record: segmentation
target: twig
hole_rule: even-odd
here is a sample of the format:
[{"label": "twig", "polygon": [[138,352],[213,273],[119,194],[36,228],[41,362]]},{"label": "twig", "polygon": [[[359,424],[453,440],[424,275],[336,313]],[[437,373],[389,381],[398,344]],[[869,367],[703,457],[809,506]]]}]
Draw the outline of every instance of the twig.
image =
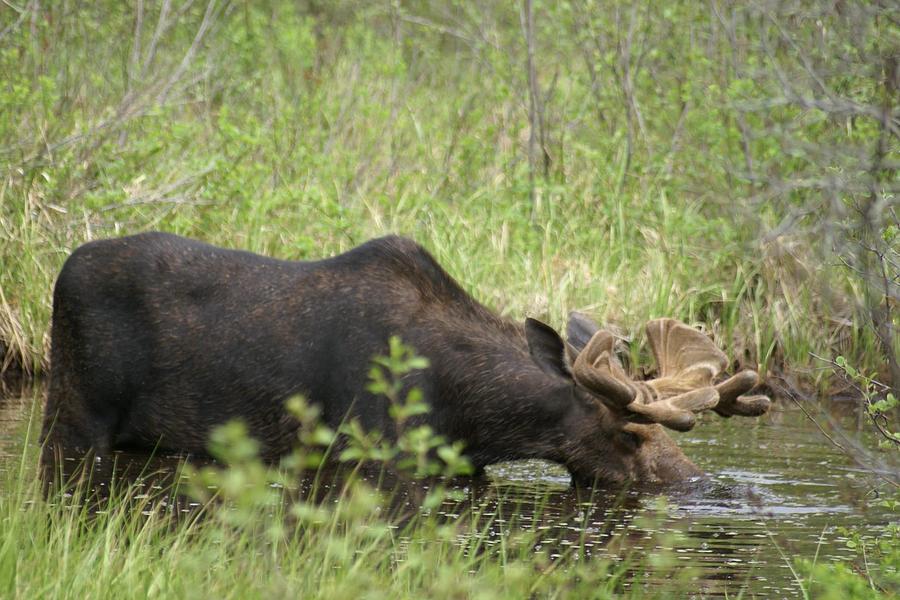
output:
[{"label": "twig", "polygon": [[[606,126],[608,121],[603,111],[603,99],[600,93],[600,83],[598,74],[588,45],[582,43],[581,48],[582,54],[591,82],[590,90],[595,99],[594,108],[597,114],[598,120]],[[590,23],[583,24],[578,16],[589,13],[588,7],[581,6],[574,11],[576,16],[573,20],[574,32],[576,36],[580,37],[583,28],[588,29],[587,34],[590,38],[594,35],[590,28]]]},{"label": "twig", "polygon": [[900,483],[884,473],[891,473],[894,471],[879,465],[878,467],[865,463],[861,460],[861,456],[869,455],[867,451],[859,446],[855,447],[852,451],[832,437],[812,415],[797,397],[797,393],[793,386],[782,385],[775,382],[773,378],[768,381],[775,389],[790,399],[819,430],[826,439],[856,463],[894,487],[900,489]]},{"label": "twig", "polygon": [[[814,358],[830,365],[835,371],[843,374],[845,382],[856,390],[864,400],[867,407],[871,405],[871,392],[862,388],[857,384],[852,379],[843,367],[831,359],[810,352],[809,354]],[[900,439],[884,428],[883,424],[879,423],[876,415],[868,410],[866,411],[876,429],[884,438],[900,447]],[[875,387],[879,387],[884,391],[889,391],[892,387],[871,378],[864,376],[867,382]],[[882,418],[886,419],[882,414]]]},{"label": "twig", "polygon": [[21,9],[15,6],[6,0],[1,1],[8,6],[19,13],[19,17],[13,22],[1,31],[0,32],[0,40],[1,40],[12,31],[17,30],[28,14],[27,6]]},{"label": "twig", "polygon": [[201,23],[190,46],[178,66],[164,85],[162,90],[159,95],[157,100],[159,104],[165,104],[166,99],[173,86],[182,76],[184,72],[192,62],[195,55],[206,34],[210,28],[218,12],[216,9],[217,0],[209,0]]},{"label": "twig", "polygon": [[804,414],[834,446],[838,448],[846,454],[851,455],[849,450],[838,442],[829,434],[825,430],[817,420],[810,414],[799,400],[795,396],[794,392],[787,387],[775,384],[775,387],[783,394],[790,398],[794,403]]},{"label": "twig", "polygon": [[18,7],[8,0],[0,0],[4,4],[21,15],[25,14],[27,11],[27,5],[24,7]]},{"label": "twig", "polygon": [[671,138],[669,151],[659,172],[664,173],[667,177],[671,176],[677,152],[679,148],[680,140],[688,112],[689,112],[691,104],[690,99],[686,99],[682,104],[680,115]]},{"label": "twig", "polygon": [[130,92],[134,82],[138,76],[138,65],[140,61],[141,51],[141,41],[143,29],[144,11],[144,4],[143,0],[138,0],[136,10],[135,23],[133,37],[132,51],[130,57],[128,66],[127,87],[127,92]]},{"label": "twig", "polygon": [[625,63],[623,69],[625,92],[628,103],[635,116],[642,139],[646,140],[647,135],[645,122],[637,99],[634,87],[634,80],[640,71],[642,61],[646,53],[646,43],[647,31],[642,31],[642,40],[639,48],[640,52],[635,60],[632,60],[632,48],[637,16],[638,3],[634,2],[632,7],[629,19],[628,32],[626,36],[626,44],[622,56]]},{"label": "twig", "polygon": [[179,179],[159,189],[127,199],[126,201],[120,203],[110,204],[97,209],[98,212],[106,212],[124,207],[149,204],[183,204],[198,205],[211,204],[211,202],[192,200],[183,196],[170,196],[168,195],[196,180],[213,171],[214,167],[211,165],[201,170]]},{"label": "twig", "polygon": [[[732,71],[736,76],[738,71],[737,60],[737,49],[739,45],[736,33],[733,19],[734,15],[734,9],[732,9],[732,21],[730,27],[719,10],[718,3],[714,0],[711,4],[713,11],[720,23],[728,38],[730,51],[729,60]],[[735,117],[741,136],[741,146],[748,174],[752,177],[755,177],[752,153],[750,142],[750,131],[745,118],[742,112],[735,110]]]},{"label": "twig", "polygon": [[155,30],[148,49],[147,54],[143,62],[141,70],[141,79],[149,67],[154,61],[159,42],[161,37],[169,27],[170,23],[167,19],[170,10],[171,0],[164,0],[160,12]]},{"label": "twig", "polygon": [[469,36],[462,30],[437,23],[423,17],[403,13],[399,13],[398,17],[400,21],[415,25],[421,26],[458,39],[462,41],[472,49],[477,49],[478,45],[478,41]]}]

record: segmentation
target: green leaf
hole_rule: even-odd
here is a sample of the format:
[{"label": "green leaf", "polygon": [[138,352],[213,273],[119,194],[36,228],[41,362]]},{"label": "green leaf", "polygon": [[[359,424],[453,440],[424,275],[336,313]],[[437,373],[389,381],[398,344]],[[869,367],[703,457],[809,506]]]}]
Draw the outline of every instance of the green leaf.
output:
[{"label": "green leaf", "polygon": [[339,460],[343,462],[359,461],[363,458],[363,454],[360,448],[355,446],[351,446],[346,448],[340,453]]}]

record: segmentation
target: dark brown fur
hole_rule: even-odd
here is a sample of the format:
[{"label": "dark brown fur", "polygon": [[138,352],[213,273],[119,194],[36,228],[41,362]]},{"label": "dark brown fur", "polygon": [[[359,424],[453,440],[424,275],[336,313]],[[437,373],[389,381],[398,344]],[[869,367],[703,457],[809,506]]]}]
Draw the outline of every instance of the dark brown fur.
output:
[{"label": "dark brown fur", "polygon": [[523,325],[505,321],[474,300],[415,241],[393,236],[374,240],[341,255],[315,262],[289,262],[221,248],[167,234],[149,233],[86,244],[75,251],[63,267],[54,291],[50,387],[43,431],[49,457],[59,447],[104,453],[119,446],[160,447],[196,453],[205,452],[210,428],[234,418],[243,419],[270,458],[286,452],[295,439],[296,423],[283,411],[284,400],[299,393],[321,407],[324,422],[335,427],[346,418],[357,418],[365,428],[392,434],[387,400],[365,391],[372,356],[386,353],[388,337],[396,335],[430,360],[430,367],[407,376],[406,385],[420,387],[432,410],[424,419],[441,435],[465,441],[467,454],[477,467],[508,459],[541,458],[563,463],[580,482],[671,481],[700,473],[658,425],[626,424],[571,378],[562,341],[551,328],[530,319]]}]

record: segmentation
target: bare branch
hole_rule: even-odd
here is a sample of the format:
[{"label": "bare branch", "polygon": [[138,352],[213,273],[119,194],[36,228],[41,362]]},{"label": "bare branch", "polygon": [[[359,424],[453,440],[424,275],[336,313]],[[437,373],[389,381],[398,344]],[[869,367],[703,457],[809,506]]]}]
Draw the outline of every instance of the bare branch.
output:
[{"label": "bare branch", "polygon": [[541,130],[540,117],[540,96],[534,62],[534,41],[532,0],[523,0],[523,8],[520,14],[521,23],[526,43],[526,64],[529,100],[529,134],[528,145],[529,179],[532,213],[533,218],[537,203],[535,184],[536,152],[537,140]]},{"label": "bare branch", "polygon": [[164,104],[168,95],[175,84],[183,75],[195,56],[200,45],[213,23],[218,12],[216,9],[217,4],[217,0],[209,0],[202,21],[190,46],[178,66],[163,86],[157,100],[158,104]]},{"label": "bare branch", "polygon": [[141,70],[141,78],[143,78],[149,68],[153,63],[155,59],[159,42],[161,38],[171,25],[171,21],[167,20],[171,4],[171,0],[163,0],[155,30],[148,49],[147,54],[143,62]]},{"label": "bare branch", "polygon": [[[885,464],[859,443],[844,436],[844,443],[838,442],[834,436],[828,433],[815,417],[807,410],[806,405],[812,403],[811,399],[807,397],[802,398],[797,386],[791,385],[786,381],[784,385],[777,382],[774,378],[770,378],[769,382],[778,392],[792,401],[817,428],[828,441],[852,460],[887,483],[900,489],[900,480],[896,479],[896,470],[890,466]],[[833,429],[839,434],[843,433],[839,427]]]},{"label": "bare branch", "polygon": [[18,30],[28,14],[28,6],[21,8],[15,6],[7,0],[2,0],[4,3],[19,14],[18,18],[1,31],[0,32],[0,41],[7,35],[12,32]]}]

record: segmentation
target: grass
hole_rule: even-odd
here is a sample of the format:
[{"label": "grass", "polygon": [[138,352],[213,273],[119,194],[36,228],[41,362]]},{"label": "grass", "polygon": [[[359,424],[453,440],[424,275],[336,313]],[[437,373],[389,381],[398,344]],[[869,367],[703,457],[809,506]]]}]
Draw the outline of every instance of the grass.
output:
[{"label": "grass", "polygon": [[[135,519],[133,498],[115,497],[111,508],[98,515],[89,515],[82,507],[66,504],[21,515],[3,505],[4,520],[14,528],[6,541],[18,540],[15,549],[4,548],[1,564],[4,597],[89,597],[93,598],[196,597],[248,598],[261,597],[345,598],[467,597],[521,597],[562,587],[575,594],[600,588],[613,589],[606,579],[608,565],[597,564],[587,573],[588,581],[563,583],[561,573],[535,574],[535,561],[523,543],[500,551],[498,557],[477,556],[477,548],[454,545],[455,529],[426,523],[398,532],[375,519],[358,516],[349,522],[329,520],[319,526],[298,528],[295,534],[265,543],[257,535],[223,529],[210,524],[184,523],[173,527],[161,511],[148,508],[149,515]],[[396,543],[401,535],[422,541],[404,546]],[[37,578],[28,573],[52,573],[53,578]],[[354,510],[372,507],[358,502]],[[278,515],[265,515],[270,523]]]},{"label": "grass", "polygon": [[[84,241],[154,228],[297,261],[331,255],[390,231],[418,239],[478,299],[513,320],[535,315],[562,329],[569,310],[580,309],[640,340],[643,322],[662,315],[702,324],[738,362],[768,372],[789,371],[809,383],[826,383],[811,353],[843,357],[863,370],[881,376],[885,358],[868,323],[866,284],[829,249],[816,215],[831,218],[822,190],[794,190],[764,202],[766,183],[744,171],[745,162],[774,183],[840,169],[783,144],[786,131],[809,146],[868,148],[879,134],[865,123],[783,105],[763,114],[735,110],[748,93],[772,93],[753,78],[769,63],[752,41],[766,28],[738,7],[725,7],[740,25],[735,43],[709,5],[687,2],[659,11],[631,10],[631,4],[535,3],[536,73],[542,101],[544,141],[532,164],[527,150],[533,126],[520,16],[514,3],[371,3],[339,2],[176,2],[6,3],[0,9],[0,353],[3,367],[39,376],[47,372],[52,283],[67,255]],[[419,519],[404,532],[408,544],[372,513],[367,493],[327,514],[324,522],[292,533],[266,531],[279,515],[258,518],[262,526],[225,526],[219,517],[173,523],[129,488],[119,490],[100,513],[90,513],[77,498],[42,499],[35,481],[33,448],[27,443],[16,469],[0,482],[0,596],[21,597],[528,597],[601,597],[624,592],[625,567],[606,561],[546,561],[526,537],[493,553],[454,542],[457,525]],[[848,75],[836,84],[861,103],[878,97],[873,82]],[[624,34],[633,24],[640,67],[626,61]],[[862,579],[839,570],[821,573],[855,589]],[[630,68],[634,98],[629,102],[621,71]],[[818,27],[800,19],[791,30],[816,33]],[[852,228],[852,211],[836,218],[837,226]],[[858,199],[849,194],[836,203],[850,207]],[[791,49],[774,49],[787,64]]]},{"label": "grass", "polygon": [[[595,97],[580,58],[582,38],[567,41],[541,28],[545,87],[554,91],[546,115],[548,168],[532,181],[525,149],[530,123],[517,51],[522,42],[515,12],[487,7],[476,22],[468,5],[453,5],[452,17],[470,25],[483,21],[483,31],[450,35],[438,25],[450,17],[434,7],[418,12],[390,6],[272,4],[262,7],[237,2],[191,6],[177,19],[151,2],[139,16],[132,7],[95,3],[71,13],[52,5],[12,30],[0,58],[0,71],[8,74],[0,91],[0,113],[12,116],[0,125],[0,155],[7,166],[0,191],[0,335],[8,360],[35,374],[46,370],[51,286],[70,250],[86,240],[158,228],[230,246],[297,260],[328,256],[390,231],[409,235],[424,244],[475,297],[509,317],[540,316],[561,327],[569,310],[581,309],[638,335],[642,322],[662,314],[705,324],[741,362],[762,368],[810,369],[809,351],[845,355],[856,364],[874,369],[881,363],[871,328],[852,326],[864,294],[849,271],[824,264],[797,235],[783,235],[763,242],[760,235],[786,216],[776,204],[751,208],[752,185],[736,176],[741,150],[720,75],[696,43],[676,36],[653,38],[654,68],[670,67],[656,53],[678,54],[682,86],[660,94],[657,81],[645,73],[638,81],[646,129],[632,151],[626,151],[623,128],[613,124],[627,116],[612,87]],[[578,28],[575,18],[547,7],[538,24]],[[705,14],[683,6],[676,17],[701,29],[714,27]],[[572,65],[549,61],[556,54],[572,56]]]}]

